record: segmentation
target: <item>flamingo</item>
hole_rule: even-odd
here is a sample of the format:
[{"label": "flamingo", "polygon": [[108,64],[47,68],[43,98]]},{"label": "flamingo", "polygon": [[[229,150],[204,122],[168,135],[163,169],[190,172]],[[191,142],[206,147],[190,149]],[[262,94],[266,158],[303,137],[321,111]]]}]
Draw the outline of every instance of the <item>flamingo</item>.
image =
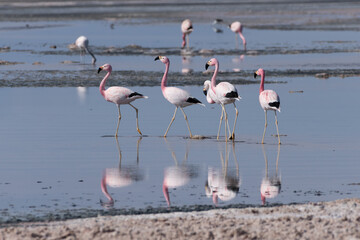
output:
[{"label": "flamingo", "polygon": [[111,74],[112,70],[112,66],[109,64],[104,64],[103,66],[99,67],[98,72],[99,74],[101,70],[103,70],[107,71],[107,73],[101,82],[99,88],[101,94],[104,98],[106,101],[111,102],[117,105],[119,114],[118,117],[117,129],[116,130],[115,137],[118,137],[118,131],[121,118],[120,105],[127,104],[129,104],[136,112],[136,124],[137,130],[140,135],[142,135],[142,134],[139,128],[138,121],[138,109],[131,104],[131,102],[137,99],[142,98],[148,98],[147,96],[143,96],[142,94],[135,92],[127,88],[117,86],[109,87],[109,88],[105,90],[106,81]]},{"label": "flamingo", "polygon": [[[212,58],[206,63],[205,67],[207,70],[209,66],[214,66],[215,64],[215,70],[213,76],[211,80],[211,87],[209,88],[213,93],[213,95],[216,95],[216,98],[212,99],[215,102],[221,105],[222,109],[222,111],[220,119],[219,129],[217,137],[218,140],[219,138],[219,134],[223,117],[224,113],[225,115],[225,138],[227,141],[227,136],[226,129],[229,128],[227,113],[225,107],[226,103],[227,104],[233,103],[235,110],[236,115],[235,118],[234,123],[234,127],[231,135],[228,139],[235,139],[235,128],[237,120],[238,114],[238,110],[235,104],[235,100],[240,100],[241,98],[238,94],[237,90],[233,85],[228,82],[222,82],[217,85],[216,84],[216,78],[219,68],[219,63],[217,59],[216,58]],[[210,92],[210,99],[212,94]],[[230,136],[230,132],[229,130],[229,134]]]},{"label": "flamingo", "polygon": [[[182,36],[182,47],[180,48],[184,48],[185,46],[189,47],[189,35],[193,30],[193,28],[192,23],[190,19],[186,19],[182,22],[181,26]],[[186,42],[185,40],[186,37]]]},{"label": "flamingo", "polygon": [[259,102],[265,113],[265,125],[262,140],[262,144],[264,144],[264,139],[266,131],[267,125],[267,111],[270,110],[274,111],[275,115],[275,121],[277,132],[278,140],[278,144],[281,144],[280,139],[280,137],[278,127],[278,123],[276,110],[280,112],[280,98],[276,92],[272,90],[264,90],[265,71],[264,70],[260,68],[254,73],[254,77],[255,79],[257,75],[261,75],[261,80],[259,92]]},{"label": "flamingo", "polygon": [[92,64],[95,64],[96,60],[96,59],[93,53],[89,50],[88,46],[89,42],[88,38],[84,36],[81,36],[77,38],[75,43],[76,45],[80,50],[80,54],[81,56],[85,55],[86,50],[92,57]]},{"label": "flamingo", "polygon": [[[242,33],[242,24],[238,21],[236,21],[232,23],[229,26],[230,30],[236,34],[237,33],[238,33],[243,42],[244,50],[246,50],[246,42],[245,38]],[[236,43],[237,41],[237,34],[236,36]]]},{"label": "flamingo", "polygon": [[166,56],[159,56],[154,59],[154,61],[159,60],[165,64],[166,66],[164,74],[161,83],[161,88],[164,98],[176,106],[174,114],[168,127],[164,135],[165,138],[175,118],[178,109],[179,107],[184,116],[190,134],[190,138],[193,138],[193,136],[190,129],[188,121],[187,116],[184,111],[183,108],[194,104],[198,104],[204,106],[199,100],[195,98],[190,96],[190,94],[186,91],[182,89],[175,87],[167,87],[167,77],[169,69],[170,61]]}]

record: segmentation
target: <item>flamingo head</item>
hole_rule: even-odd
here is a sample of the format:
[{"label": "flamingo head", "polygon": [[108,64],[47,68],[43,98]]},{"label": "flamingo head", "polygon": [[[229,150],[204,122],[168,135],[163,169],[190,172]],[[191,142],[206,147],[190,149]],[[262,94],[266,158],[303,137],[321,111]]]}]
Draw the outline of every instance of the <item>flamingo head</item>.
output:
[{"label": "flamingo head", "polygon": [[210,80],[206,80],[204,83],[203,92],[205,96],[207,96],[207,92],[210,87],[211,83]]},{"label": "flamingo head", "polygon": [[206,64],[205,67],[206,71],[207,70],[209,66],[213,66],[217,64],[218,64],[218,60],[215,58],[210,59]]},{"label": "flamingo head", "polygon": [[254,73],[254,77],[255,79],[258,75],[263,76],[265,75],[265,71],[261,68],[260,68]]},{"label": "flamingo head", "polygon": [[158,56],[153,60],[155,61],[159,60],[164,63],[164,64],[169,63],[169,59],[165,56]]},{"label": "flamingo head", "polygon": [[100,72],[100,71],[104,70],[108,72],[111,72],[112,70],[112,66],[109,64],[104,64],[103,66],[99,67],[98,72],[99,74]]}]

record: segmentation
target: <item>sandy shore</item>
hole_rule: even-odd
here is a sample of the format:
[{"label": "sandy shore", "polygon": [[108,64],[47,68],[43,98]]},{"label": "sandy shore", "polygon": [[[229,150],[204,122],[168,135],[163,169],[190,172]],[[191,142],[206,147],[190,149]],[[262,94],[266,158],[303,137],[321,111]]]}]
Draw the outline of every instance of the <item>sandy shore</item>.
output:
[{"label": "sandy shore", "polygon": [[232,238],[241,239],[360,239],[360,199],[347,199],[338,201],[274,207],[218,210],[213,210],[202,212],[179,213],[125,216],[101,217],[45,223],[34,223],[20,224],[13,226],[2,226],[0,233],[0,239],[218,239],[223,238],[228,239]]}]

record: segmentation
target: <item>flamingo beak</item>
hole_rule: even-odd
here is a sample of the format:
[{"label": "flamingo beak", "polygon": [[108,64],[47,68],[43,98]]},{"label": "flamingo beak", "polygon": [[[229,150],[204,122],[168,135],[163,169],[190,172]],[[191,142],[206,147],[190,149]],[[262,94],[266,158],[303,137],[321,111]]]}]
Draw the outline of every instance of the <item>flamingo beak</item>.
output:
[{"label": "flamingo beak", "polygon": [[205,66],[206,71],[210,65],[207,63],[206,62]]},{"label": "flamingo beak", "polygon": [[103,67],[99,67],[98,71],[98,75],[102,69],[103,71]]},{"label": "flamingo beak", "polygon": [[207,91],[204,87],[203,92],[206,97],[207,95]]},{"label": "flamingo beak", "polygon": [[256,73],[258,72],[254,72],[254,78],[256,78],[258,74]]},{"label": "flamingo beak", "polygon": [[157,56],[154,60],[154,61],[159,60],[161,59],[159,57],[161,56]]}]

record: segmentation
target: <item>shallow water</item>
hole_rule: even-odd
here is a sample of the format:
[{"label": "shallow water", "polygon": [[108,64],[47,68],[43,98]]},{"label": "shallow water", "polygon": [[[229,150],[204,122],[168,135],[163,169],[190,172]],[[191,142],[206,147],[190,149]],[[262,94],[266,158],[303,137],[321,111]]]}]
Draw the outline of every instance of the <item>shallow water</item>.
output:
[{"label": "shallow water", "polygon": [[[341,21],[353,13],[348,9],[338,15],[332,30],[325,13],[319,13],[324,22],[309,23],[304,14],[285,25],[280,24],[281,17],[287,19],[294,9],[303,7],[310,12],[323,4],[286,5],[278,19],[269,16],[269,24],[264,23],[265,17],[255,12],[243,16],[249,27],[243,30],[248,42],[247,51],[242,50],[241,42],[236,46],[235,35],[222,25],[218,26],[224,33],[213,32],[211,9],[202,16],[197,15],[196,30],[190,36],[190,50],[182,51],[179,47],[181,41],[177,15],[165,23],[160,21],[164,16],[155,19],[156,8],[145,8],[143,17],[136,17],[88,20],[83,16],[79,18],[66,16],[55,21],[44,21],[45,11],[30,21],[0,22],[0,59],[14,64],[0,66],[0,123],[0,222],[25,220],[30,221],[35,217],[64,214],[64,218],[81,217],[99,214],[115,214],[168,211],[171,203],[171,210],[182,210],[263,204],[260,191],[265,176],[273,184],[267,204],[281,204],[331,200],[359,196],[359,156],[357,96],[359,70],[359,25],[356,21],[342,28]],[[202,82],[211,77],[211,71],[205,72],[204,65],[213,55],[219,59],[221,71],[217,79],[230,81],[235,84],[242,98],[237,104],[239,111],[235,142],[216,141],[216,137],[221,107],[213,105],[185,107],[193,134],[204,136],[201,140],[189,139],[185,122],[180,111],[165,141],[163,136],[175,108],[163,98],[159,85],[165,66],[153,58],[159,54],[169,56],[171,62],[169,84],[180,86],[205,103],[202,91]],[[150,97],[133,103],[139,109],[139,124],[144,136],[140,138],[135,127],[135,114],[132,108],[123,105],[118,143],[113,136],[116,127],[117,111],[115,106],[105,101],[99,93],[97,87],[104,74],[97,74],[97,68],[105,62],[111,63],[114,71],[107,85],[123,85]],[[282,145],[278,149],[273,112],[268,113],[269,123],[264,147],[259,144],[264,126],[264,114],[258,103],[258,79],[253,79],[253,72],[260,67],[267,69],[266,88],[275,89],[281,98],[281,111],[278,115]],[[96,66],[90,65],[91,59],[87,54],[82,60],[78,51],[70,51],[67,46],[82,34],[87,36],[98,60]],[[105,184],[113,202],[106,198],[101,183],[105,175],[120,179]],[[231,128],[234,117],[233,106],[227,106]],[[232,4],[219,5],[222,12],[231,12]],[[315,73],[329,72],[329,79],[316,78]],[[184,9],[183,5],[165,5],[169,10]],[[125,10],[133,13],[139,10],[136,4]],[[30,8],[19,8],[15,12],[26,13]],[[256,10],[261,4],[244,7]],[[293,23],[296,30],[284,31]],[[98,15],[107,12],[110,8],[103,8]],[[75,13],[82,8],[68,8]],[[195,4],[194,13],[202,8]],[[229,14],[228,20],[238,16]],[[249,19],[257,19],[251,25]]]},{"label": "shallow water", "polygon": [[[230,204],[262,204],[260,196],[260,186],[266,171],[264,152],[268,159],[268,177],[276,175],[276,160],[278,152],[276,141],[273,114],[269,113],[269,123],[264,150],[259,143],[263,128],[263,112],[257,102],[258,85],[237,85],[243,100],[237,104],[240,112],[236,132],[236,140],[234,144],[216,140],[216,135],[220,110],[218,106],[193,106],[185,108],[193,133],[209,137],[203,140],[190,140],[183,117],[179,113],[165,141],[161,136],[165,131],[174,109],[161,95],[160,87],[132,87],[150,98],[145,100],[138,100],[133,104],[140,109],[140,128],[145,136],[140,139],[135,128],[135,112],[127,106],[122,107],[123,117],[120,126],[119,146],[122,157],[120,165],[118,146],[113,136],[116,125],[116,106],[103,100],[97,89],[92,87],[81,93],[75,88],[1,88],[1,108],[3,112],[1,119],[1,160],[0,188],[2,200],[0,205],[2,219],[6,221],[11,216],[29,213],[36,215],[68,209],[109,209],[109,205],[101,189],[101,182],[105,169],[117,169],[121,166],[121,172],[135,172],[139,180],[131,180],[126,186],[114,188],[108,186],[108,190],[114,201],[113,208],[118,209],[159,208],[166,209],[167,205],[163,192],[165,169],[172,166],[188,167],[194,174],[175,189],[168,187],[171,206],[214,205],[212,197],[206,197],[205,188],[209,168],[227,172],[229,176],[238,177],[240,184],[238,193],[229,201],[218,200],[218,207]],[[279,118],[279,123],[282,142],[279,155],[277,176],[281,182],[281,190],[277,197],[268,199],[267,203],[287,203],[331,200],[350,197],[359,197],[358,159],[359,155],[357,136],[359,129],[357,122],[358,113],[354,111],[355,90],[359,85],[356,78],[319,80],[315,78],[305,78],[300,81],[287,79],[288,83],[270,85],[280,94],[283,105]],[[349,104],[345,107],[341,101],[335,101],[329,104],[328,100],[317,96],[321,93],[332,99],[342,91],[342,101]],[[204,101],[200,87],[185,87],[194,96]],[[233,118],[233,109],[229,105],[228,110],[231,127]],[[288,93],[292,90],[302,90],[304,93]]]}]

